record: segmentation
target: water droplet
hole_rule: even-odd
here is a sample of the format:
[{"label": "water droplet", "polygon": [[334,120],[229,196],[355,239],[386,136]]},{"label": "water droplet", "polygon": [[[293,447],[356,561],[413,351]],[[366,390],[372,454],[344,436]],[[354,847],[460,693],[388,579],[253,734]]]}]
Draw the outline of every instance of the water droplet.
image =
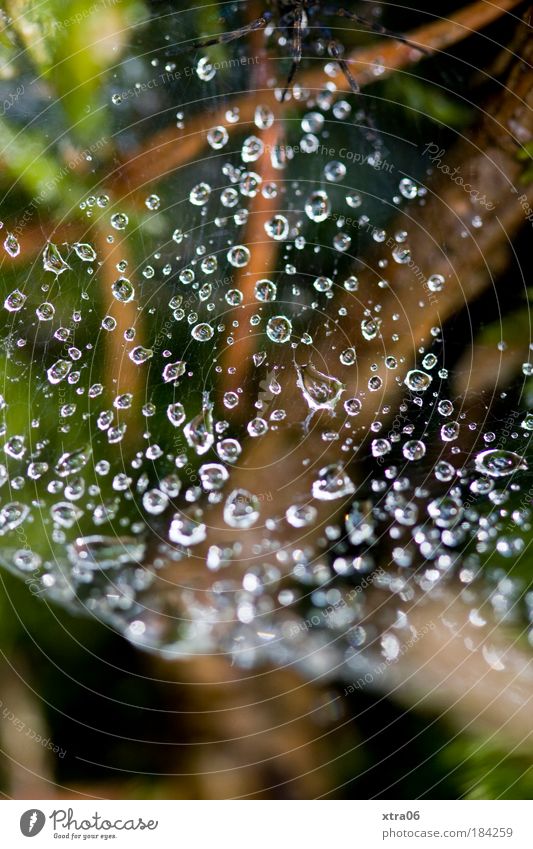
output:
[{"label": "water droplet", "polygon": [[60,359],[47,370],[47,375],[48,379],[51,384],[57,384],[66,377],[70,373],[72,366],[72,362],[66,360]]},{"label": "water droplet", "polygon": [[361,322],[361,331],[364,338],[368,341],[375,339],[378,335],[380,330],[381,323],[381,319],[369,318],[371,319],[366,319]]},{"label": "water droplet", "polygon": [[229,474],[226,468],[220,464],[216,463],[209,463],[201,466],[199,470],[199,474],[203,489],[209,492],[216,491],[222,489],[225,483],[229,479]]},{"label": "water droplet", "polygon": [[80,519],[84,512],[80,508],[73,504],[68,502],[60,502],[52,506],[50,513],[53,520],[57,525],[68,529],[74,526],[76,522]]},{"label": "water droplet", "polygon": [[91,262],[95,260],[97,256],[96,252],[93,247],[89,244],[85,243],[74,243],[73,247],[76,254],[80,259],[86,262]]},{"label": "water droplet", "polygon": [[441,415],[446,416],[451,415],[454,409],[452,402],[448,400],[444,399],[438,402],[438,411]]},{"label": "water droplet", "polygon": [[400,180],[399,187],[400,192],[403,197],[409,199],[414,199],[417,195],[418,191],[417,186],[410,178],[404,178]]},{"label": "water droplet", "polygon": [[422,459],[426,453],[426,446],[421,440],[409,440],[403,445],[402,452],[405,458],[410,461],[416,461]]},{"label": "water droplet", "polygon": [[55,313],[55,308],[52,303],[47,302],[43,302],[40,306],[36,308],[36,314],[40,321],[49,321],[54,317]]},{"label": "water droplet", "polygon": [[114,298],[123,303],[127,303],[133,300],[135,293],[134,287],[128,279],[124,277],[119,277],[112,285],[111,290]]},{"label": "water droplet", "polygon": [[129,353],[129,357],[136,365],[140,365],[144,363],[153,356],[153,350],[146,348],[142,346],[137,346]]},{"label": "water droplet", "polygon": [[4,446],[4,450],[6,454],[14,459],[19,459],[23,457],[26,452],[26,449],[24,436],[15,435],[8,439]]},{"label": "water droplet", "polygon": [[150,515],[159,515],[163,513],[168,506],[169,500],[166,494],[156,488],[144,492],[142,499],[143,507]]},{"label": "water droplet", "polygon": [[265,223],[264,227],[267,234],[273,239],[277,241],[282,241],[288,238],[289,232],[289,223],[286,217],[280,214],[278,214]]},{"label": "water droplet", "polygon": [[391,451],[392,446],[388,439],[379,438],[373,440],[371,444],[371,449],[373,457],[379,457],[383,456]]},{"label": "water droplet", "polygon": [[458,438],[460,430],[460,426],[458,422],[454,422],[452,421],[442,425],[440,432],[442,440],[446,442],[453,441]]},{"label": "water droplet", "polygon": [[430,369],[434,368],[437,363],[437,357],[433,353],[429,353],[422,359],[422,364],[426,369]]},{"label": "water droplet", "polygon": [[156,194],[150,194],[145,200],[145,206],[151,211],[155,211],[159,210],[161,203],[160,197]]},{"label": "water droplet", "polygon": [[275,117],[273,112],[268,106],[258,105],[255,110],[254,121],[255,125],[260,129],[267,129],[273,125]]},{"label": "water droplet", "polygon": [[255,417],[248,422],[247,426],[247,430],[250,436],[255,438],[263,436],[268,430],[268,424],[264,419],[259,417]]},{"label": "water droplet", "polygon": [[443,276],[439,274],[429,275],[427,282],[428,287],[431,292],[440,292],[444,287],[445,280]]},{"label": "water droplet", "polygon": [[405,264],[409,262],[411,258],[411,252],[408,246],[402,245],[397,245],[393,248],[392,253],[393,259],[399,264]]},{"label": "water droplet", "polygon": [[247,163],[258,160],[264,151],[264,146],[262,141],[257,136],[249,136],[243,141],[241,152],[242,160]]},{"label": "water droplet", "polygon": [[348,366],[354,365],[356,361],[356,353],[355,348],[351,347],[352,348],[345,349],[340,355],[340,360],[343,365]]},{"label": "water droplet", "polygon": [[167,416],[169,420],[173,426],[177,427],[182,424],[185,419],[186,414],[183,405],[179,402],[170,404],[167,408]]},{"label": "water droplet", "polygon": [[200,323],[193,328],[191,332],[192,337],[200,342],[204,342],[208,341],[213,337],[214,333],[212,326],[207,323]]},{"label": "water droplet", "polygon": [[14,235],[9,233],[6,237],[4,244],[4,248],[9,255],[13,258],[19,255],[20,251],[20,245],[17,239]]},{"label": "water droplet", "polygon": [[222,440],[217,444],[216,448],[218,455],[222,461],[229,463],[235,463],[239,457],[242,451],[241,444],[235,439],[231,438],[227,438]]},{"label": "water droplet", "polygon": [[345,177],[346,173],[346,166],[342,163],[338,161],[333,161],[328,163],[325,167],[324,171],[324,175],[328,181],[333,182],[339,182]]},{"label": "water droplet", "polygon": [[303,117],[301,123],[302,130],[306,133],[318,133],[323,128],[324,122],[324,116],[318,112],[310,112]]},{"label": "water droplet", "polygon": [[3,534],[20,526],[25,520],[29,514],[29,507],[26,505],[19,502],[10,502],[2,507],[0,511],[0,534]]},{"label": "water droplet", "polygon": [[327,409],[333,412],[342,394],[345,390],[344,384],[336,378],[325,374],[321,372],[311,363],[296,367],[297,373],[297,385],[301,389],[303,396],[311,410]]},{"label": "water droplet", "polygon": [[45,270],[53,273],[58,276],[70,268],[61,255],[60,251],[55,244],[49,242],[46,247],[43,253],[43,266]]},{"label": "water droplet", "polygon": [[4,308],[10,312],[16,312],[20,310],[24,305],[28,297],[18,289],[14,289],[6,298],[4,302]]},{"label": "water droplet", "polygon": [[324,276],[319,276],[314,280],[313,285],[316,290],[322,293],[330,291],[333,285],[333,281],[329,278]]},{"label": "water droplet", "polygon": [[250,252],[248,248],[242,245],[231,247],[227,254],[228,260],[233,267],[240,268],[246,266],[250,260]]},{"label": "water droplet", "polygon": [[341,464],[335,463],[322,468],[319,473],[319,478],[312,484],[312,493],[315,498],[319,500],[334,500],[355,493],[355,486],[352,481],[344,470]]},{"label": "water droplet", "polygon": [[207,57],[203,57],[198,60],[196,67],[196,72],[200,80],[205,81],[209,81],[213,79],[216,74],[216,67]]},{"label": "water droplet", "polygon": [[223,513],[225,522],[232,528],[245,529],[251,527],[258,519],[260,514],[259,505],[259,500],[255,495],[244,489],[235,489],[228,497],[225,503]]},{"label": "water droplet", "polygon": [[254,290],[255,298],[259,301],[264,302],[275,301],[277,294],[277,287],[275,283],[267,279],[262,279],[256,282]]},{"label": "water droplet", "polygon": [[169,539],[175,543],[187,547],[194,546],[202,542],[206,539],[206,525],[196,521],[192,518],[182,515],[177,514],[171,523],[169,531]]},{"label": "water droplet", "polygon": [[528,468],[527,461],[517,453],[501,449],[491,449],[482,452],[476,456],[475,463],[476,469],[483,474],[487,474],[491,477],[501,477],[509,475],[518,470],[523,470]]},{"label": "water droplet", "polygon": [[91,570],[110,569],[118,568],[126,564],[141,564],[143,559],[146,547],[144,543],[138,541],[131,537],[110,537],[99,535],[90,535],[85,537],[79,537],[72,543],[67,546],[67,555],[72,565],[78,567]]},{"label": "water droplet", "polygon": [[305,204],[305,211],[308,217],[315,222],[320,222],[327,219],[331,211],[331,204],[326,192],[320,190],[312,193],[306,201]]},{"label": "water droplet", "polygon": [[113,228],[120,231],[125,229],[130,221],[128,217],[125,213],[119,212],[111,215],[111,224]]},{"label": "water droplet", "polygon": [[356,193],[351,193],[346,196],[346,201],[348,206],[352,208],[356,208],[360,207],[362,203],[362,199],[360,195]]},{"label": "water droplet", "polygon": [[227,130],[222,126],[218,126],[208,131],[207,138],[209,145],[216,150],[220,149],[226,145],[229,138]]},{"label": "water droplet", "polygon": [[162,373],[163,381],[166,383],[176,382],[185,372],[186,364],[182,361],[176,361],[176,362],[167,364],[164,368]]},{"label": "water droplet", "polygon": [[291,526],[298,528],[309,526],[315,521],[317,514],[317,510],[311,505],[291,505],[286,512],[286,519]]},{"label": "water droplet", "polygon": [[203,455],[210,449],[214,442],[213,423],[212,411],[210,407],[206,407],[185,426],[184,430],[184,434],[188,443],[195,451],[199,455]]},{"label": "water droplet", "polygon": [[360,400],[356,398],[351,398],[344,401],[344,408],[347,414],[351,416],[357,415],[361,412],[362,405]]},{"label": "water droplet", "polygon": [[271,317],[267,324],[266,331],[268,338],[272,341],[278,343],[287,343],[291,337],[292,331],[292,324],[289,319],[282,315]]},{"label": "water droplet", "polygon": [[463,514],[463,507],[459,501],[449,496],[445,496],[440,498],[435,499],[429,503],[427,510],[429,515],[434,519],[438,527],[447,528],[451,527],[457,523],[461,518]]},{"label": "water droplet", "polygon": [[189,195],[190,203],[196,206],[203,206],[208,202],[211,192],[211,186],[205,182],[201,182],[192,188]]},{"label": "water droplet", "polygon": [[72,452],[67,452],[62,455],[55,466],[55,470],[59,477],[67,477],[74,474],[78,474],[86,465],[91,455],[91,450],[79,449]]},{"label": "water droplet", "polygon": [[229,409],[233,409],[237,405],[239,401],[239,397],[237,393],[229,391],[225,393],[223,398],[225,407]]},{"label": "water droplet", "polygon": [[414,392],[423,392],[427,390],[432,381],[432,377],[421,370],[414,369],[409,371],[406,376],[404,382],[409,389]]},{"label": "water droplet", "polygon": [[350,247],[352,242],[351,237],[347,234],[343,232],[335,234],[333,241],[333,245],[336,250],[340,252],[346,252]]}]

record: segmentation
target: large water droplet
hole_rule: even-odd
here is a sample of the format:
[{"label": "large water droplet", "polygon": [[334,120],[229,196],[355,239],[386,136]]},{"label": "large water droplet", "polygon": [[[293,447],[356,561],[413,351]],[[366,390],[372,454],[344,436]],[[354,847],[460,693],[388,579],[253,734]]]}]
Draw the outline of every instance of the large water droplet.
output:
[{"label": "large water droplet", "polygon": [[28,297],[19,290],[20,289],[15,289],[7,296],[4,302],[4,308],[10,312],[18,312],[24,305]]},{"label": "large water droplet", "polygon": [[135,291],[134,287],[128,279],[120,276],[112,285],[111,290],[115,299],[121,302],[126,303],[130,302],[135,297]]},{"label": "large water droplet", "polygon": [[224,510],[224,520],[230,527],[242,529],[251,527],[258,519],[260,514],[258,497],[244,489],[235,489],[228,497],[225,503]]},{"label": "large water droplet", "polygon": [[341,381],[334,377],[321,372],[311,363],[306,365],[296,366],[297,372],[297,383],[308,405],[311,410],[327,409],[333,411],[345,389],[344,385]]},{"label": "large water droplet", "polygon": [[282,315],[278,315],[269,319],[266,330],[268,338],[272,341],[278,343],[285,343],[289,341],[292,333],[292,323],[288,318]]},{"label": "large water droplet", "polygon": [[70,267],[63,258],[57,246],[49,241],[43,253],[43,265],[44,269],[53,273],[58,276],[70,268]]},{"label": "large water droplet", "polygon": [[206,539],[206,527],[204,523],[198,522],[192,518],[182,515],[176,515],[171,523],[169,531],[169,539],[173,542],[185,547],[194,546],[202,542]]},{"label": "large water droplet", "polygon": [[200,479],[203,487],[207,492],[215,491],[221,489],[226,481],[228,480],[229,474],[226,468],[220,464],[216,463],[209,463],[201,466],[199,470]]},{"label": "large water droplet", "polygon": [[238,268],[246,266],[250,259],[250,251],[245,245],[238,245],[229,249],[227,253],[227,258],[231,265]]},{"label": "large water droplet", "polygon": [[184,408],[182,404],[178,402],[170,404],[167,408],[167,416],[170,422],[176,427],[182,424],[185,419],[186,414]]},{"label": "large water droplet", "polygon": [[164,368],[162,373],[163,381],[166,383],[176,383],[181,376],[185,373],[186,364],[182,361],[176,361],[176,362],[167,364]]},{"label": "large water droplet", "polygon": [[414,392],[423,392],[427,390],[432,381],[432,377],[421,370],[414,369],[409,371],[406,376],[404,382],[409,389]]},{"label": "large water droplet", "polygon": [[47,371],[48,380],[52,384],[57,384],[67,376],[71,370],[73,362],[61,359],[52,365]]},{"label": "large water droplet", "polygon": [[277,293],[277,287],[275,283],[267,279],[262,279],[257,281],[254,288],[255,297],[258,301],[267,302],[275,300]]},{"label": "large water droplet", "polygon": [[14,259],[20,252],[20,245],[17,239],[13,234],[9,233],[6,237],[4,244],[4,248],[9,255]]},{"label": "large water droplet", "polygon": [[214,333],[213,329],[211,325],[207,323],[200,323],[193,328],[191,332],[192,337],[200,342],[204,342],[208,341],[212,338]]},{"label": "large water droplet", "polygon": [[335,463],[322,468],[319,473],[318,479],[312,483],[312,494],[316,499],[326,501],[338,499],[355,493],[355,486],[353,482],[344,470],[343,466],[339,463]]},{"label": "large water droplet", "polygon": [[529,468],[524,458],[517,453],[501,449],[491,449],[482,452],[476,456],[475,465],[477,470],[492,477],[501,477],[509,475],[518,470],[523,470]]},{"label": "large water droplet", "polygon": [[206,204],[209,199],[211,192],[211,186],[204,182],[202,182],[193,187],[190,192],[189,197],[191,204],[198,206],[202,206]]},{"label": "large water droplet", "polygon": [[206,407],[185,426],[184,433],[188,443],[195,451],[199,455],[203,455],[210,449],[214,442],[213,423],[212,411],[210,407]]},{"label": "large water droplet", "polygon": [[143,346],[136,346],[129,354],[129,358],[137,365],[143,364],[153,356],[153,350],[147,348]]},{"label": "large water droplet", "polygon": [[97,255],[95,250],[90,244],[84,243],[74,243],[73,247],[78,257],[82,260],[86,262],[91,262],[95,260]]},{"label": "large water droplet", "polygon": [[91,450],[79,449],[75,451],[64,453],[60,458],[55,468],[56,473],[61,477],[67,477],[71,475],[79,473],[86,465],[91,455]]},{"label": "large water droplet", "polygon": [[325,191],[319,190],[320,191],[313,192],[306,201],[305,206],[305,212],[310,219],[315,222],[320,222],[326,220],[331,211],[331,204],[327,194]]},{"label": "large water droplet", "polygon": [[403,454],[406,459],[412,461],[416,461],[422,459],[426,453],[426,447],[423,441],[417,440],[409,440],[404,445],[402,449]]}]

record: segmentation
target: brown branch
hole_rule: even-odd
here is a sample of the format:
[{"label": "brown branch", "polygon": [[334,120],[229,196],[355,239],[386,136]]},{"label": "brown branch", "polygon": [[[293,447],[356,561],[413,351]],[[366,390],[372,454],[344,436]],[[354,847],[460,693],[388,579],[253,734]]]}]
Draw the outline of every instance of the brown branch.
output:
[{"label": "brown branch", "polygon": [[25,679],[30,680],[30,674],[22,657],[18,655],[15,659],[17,672],[14,665],[3,660],[0,665],[0,678],[2,686],[3,712],[3,720],[0,726],[0,737],[9,785],[8,791],[11,798],[20,799],[53,798],[54,792],[53,769],[53,759],[49,747],[41,745],[41,740],[49,740],[49,731],[41,707],[41,703]]}]

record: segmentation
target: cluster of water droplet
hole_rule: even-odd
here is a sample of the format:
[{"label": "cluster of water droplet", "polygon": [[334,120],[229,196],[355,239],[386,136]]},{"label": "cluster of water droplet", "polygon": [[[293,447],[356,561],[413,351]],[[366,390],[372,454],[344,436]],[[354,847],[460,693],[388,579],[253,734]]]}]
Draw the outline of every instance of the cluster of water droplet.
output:
[{"label": "cluster of water droplet", "polygon": [[[503,446],[494,432],[478,433],[473,451],[462,437],[481,427],[447,396],[447,371],[439,365],[438,328],[416,363],[409,363],[392,329],[385,334],[381,303],[389,262],[404,266],[412,259],[406,231],[396,231],[392,249],[382,226],[368,230],[373,247],[382,248],[373,295],[360,301],[357,264],[345,219],[358,211],[357,232],[367,227],[366,199],[348,162],[330,156],[314,180],[291,180],[291,162],[319,152],[330,122],[345,125],[353,107],[331,86],[306,102],[295,145],[267,147],[262,136],[276,121],[273,109],[259,103],[253,132],[237,132],[238,110],[228,109],[225,121],[205,133],[216,164],[199,179],[182,176],[185,212],[177,224],[170,194],[162,186],[145,196],[147,235],[154,243],[147,262],[137,269],[126,257],[117,261],[110,281],[107,263],[91,243],[44,244],[40,266],[29,281],[7,293],[3,302],[6,361],[2,415],[0,550],[3,564],[26,579],[34,591],[98,614],[140,643],[165,650],[201,647],[222,633],[240,663],[247,664],[266,646],[277,659],[306,640],[326,645],[330,629],[341,629],[346,639],[339,650],[352,664],[375,634],[361,625],[363,605],[345,602],[351,587],[383,565],[374,585],[405,602],[413,592],[409,575],[423,591],[451,579],[471,587],[489,550],[507,558],[519,554],[530,520],[529,503],[508,511],[518,496],[533,415],[525,413]],[[293,475],[290,506],[276,510],[277,491],[284,482],[283,462],[270,468],[272,504],[265,505],[265,493],[241,486],[241,459],[257,444],[286,431],[304,446],[310,432],[334,452],[312,477]],[[191,559],[211,593],[201,604],[186,587],[179,598],[172,627],[162,624],[167,600],[154,589],[158,572]],[[90,216],[97,207],[107,218],[108,243],[130,238],[131,215],[104,196],[83,199],[79,208]],[[256,199],[273,207],[263,227],[274,271],[257,273],[253,255],[264,245],[246,244],[247,223],[257,212]],[[508,610],[522,587],[495,569],[491,599],[496,613]],[[392,207],[418,202],[425,191],[406,176],[390,187]],[[246,533],[253,534],[254,565],[234,575]],[[427,268],[427,289],[436,295],[447,285],[443,276]],[[228,365],[228,350],[248,336],[244,361]],[[197,64],[197,77],[208,84],[217,71],[205,56]],[[22,250],[10,233],[3,246],[12,259]],[[391,402],[387,398],[381,362],[392,377]],[[397,638],[391,636],[382,651],[394,655]],[[162,620],[147,614],[155,598]],[[369,366],[365,357],[368,350],[379,351]],[[209,525],[218,504],[219,526]]]}]

